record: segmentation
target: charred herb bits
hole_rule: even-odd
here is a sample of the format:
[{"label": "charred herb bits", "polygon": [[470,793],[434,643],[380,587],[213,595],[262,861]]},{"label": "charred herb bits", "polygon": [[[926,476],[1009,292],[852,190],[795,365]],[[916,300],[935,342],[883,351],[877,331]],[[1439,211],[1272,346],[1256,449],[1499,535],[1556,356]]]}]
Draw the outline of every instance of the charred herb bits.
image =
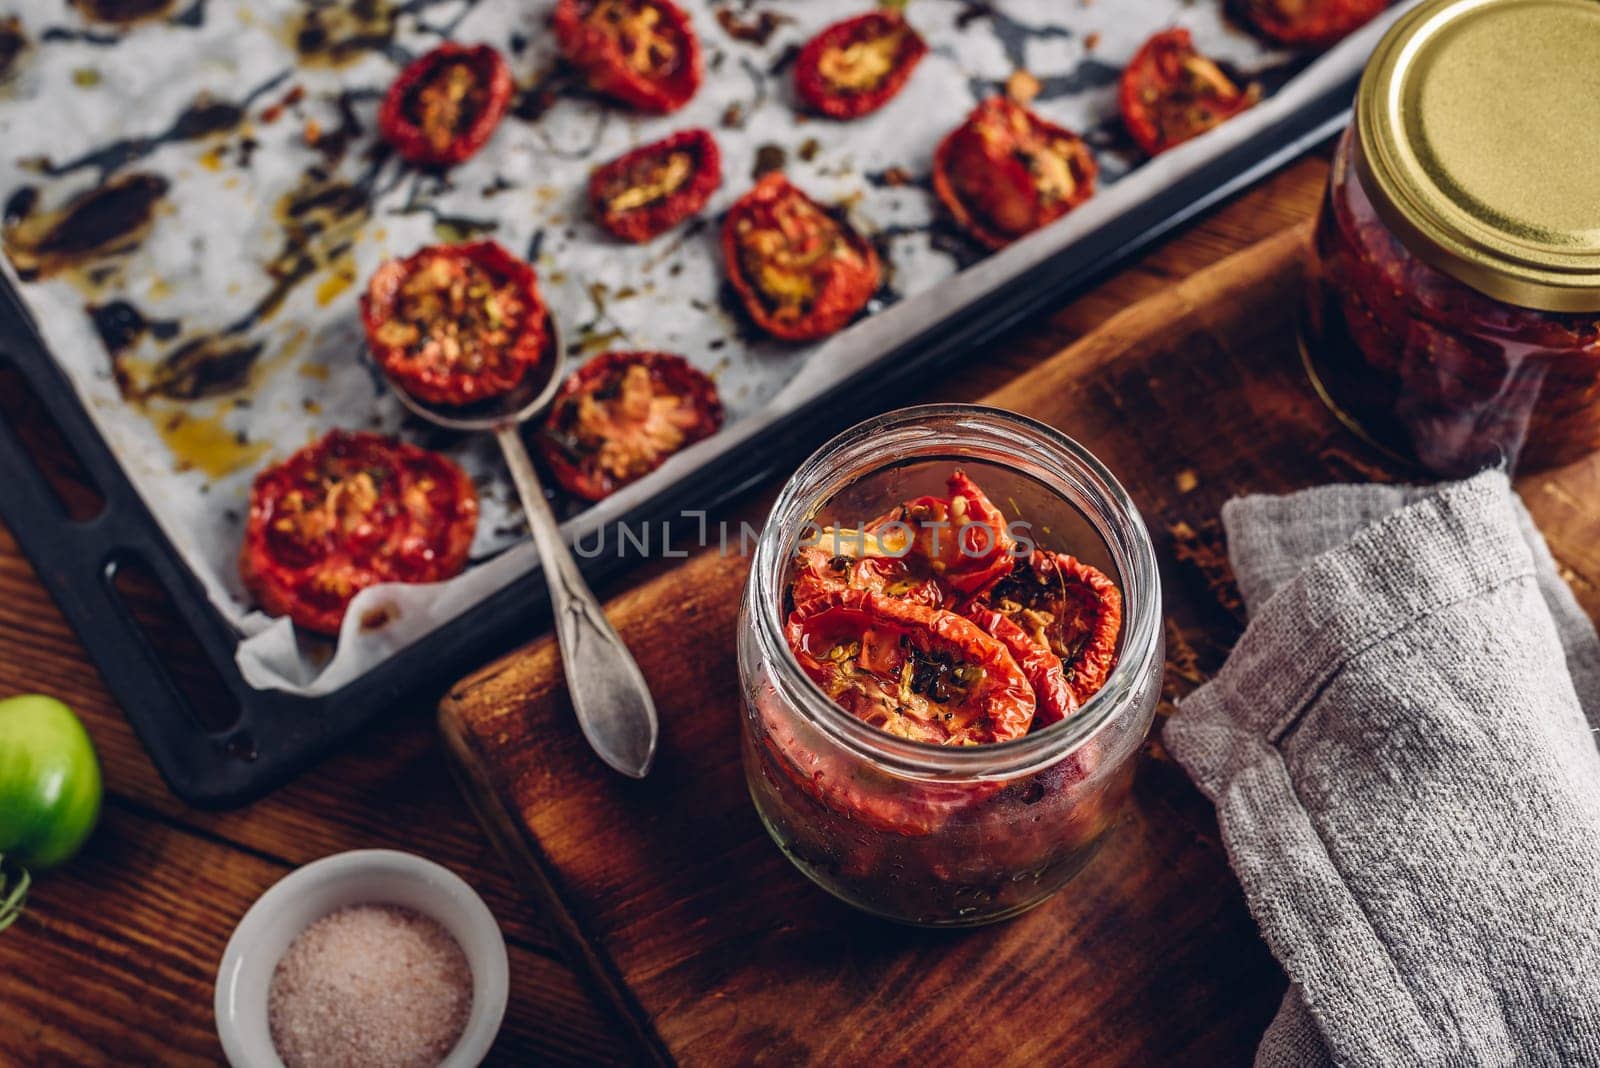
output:
[{"label": "charred herb bits", "polygon": [[802,49],[795,64],[795,89],[800,100],[813,112],[833,119],[850,120],[875,112],[895,97],[903,88],[929,48],[898,10],[883,9],[832,24],[809,41]]},{"label": "charred herb bits", "polygon": [[1127,132],[1146,154],[1154,156],[1205,132],[1259,102],[1261,95],[1259,84],[1239,85],[1213,61],[1196,51],[1188,30],[1175,29],[1156,34],[1143,46],[1121,75],[1119,99],[1121,113]]},{"label": "charred herb bits", "polygon": [[935,192],[956,221],[981,243],[995,250],[1062,217],[1093,194],[1099,167],[1081,137],[1044,119],[1006,96],[995,96],[978,105],[962,125],[945,138],[935,153],[933,180]]},{"label": "charred herb bits", "polygon": [[549,338],[548,317],[533,268],[490,240],[465,244],[428,247],[407,258],[386,262],[374,275],[362,300],[362,316],[371,352],[386,375],[412,395],[432,404],[465,405],[509,393],[543,357]]},{"label": "charred herb bits", "polygon": [[394,82],[380,106],[378,124],[381,135],[404,160],[421,166],[448,167],[465,161],[483,148],[506,112],[514,87],[507,63],[495,49],[487,45],[467,46],[447,42],[408,65]]},{"label": "charred herb bits", "polygon": [[557,482],[572,495],[588,500],[599,500],[657,469],[671,454],[718,431],[723,421],[723,408],[712,380],[678,355],[656,352],[608,352],[594,358],[563,382],[538,438],[539,451]]},{"label": "charred herb bits", "polygon": [[619,239],[634,243],[647,242],[701,211],[722,181],[720,153],[713,136],[704,129],[690,129],[633,150],[595,170],[590,177],[589,197],[594,216],[599,225]]},{"label": "charred herb bits", "polygon": [[562,54],[584,75],[591,89],[636,109],[652,113],[669,113],[682,107],[693,97],[703,78],[703,61],[699,42],[687,13],[668,0],[560,0],[550,22]]},{"label": "charred herb bits", "polygon": [[363,589],[385,582],[428,583],[454,577],[464,568],[477,523],[478,499],[472,482],[460,468],[442,456],[379,435],[336,430],[282,462],[264,470],[255,478],[240,565],[244,583],[267,614],[290,617],[297,626],[318,634],[337,635],[350,601]]},{"label": "charred herb bits", "polygon": [[872,245],[846,222],[835,216],[775,172],[764,176],[751,191],[733,205],[724,222],[722,243],[728,277],[753,322],[769,334],[784,341],[814,341],[839,331],[860,313],[880,284],[880,264]]}]

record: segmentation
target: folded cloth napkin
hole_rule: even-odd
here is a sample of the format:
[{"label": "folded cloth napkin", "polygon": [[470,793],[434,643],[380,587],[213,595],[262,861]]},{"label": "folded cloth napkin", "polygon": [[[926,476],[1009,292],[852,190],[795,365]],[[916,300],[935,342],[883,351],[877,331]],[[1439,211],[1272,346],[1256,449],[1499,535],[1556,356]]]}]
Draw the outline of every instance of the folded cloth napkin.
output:
[{"label": "folded cloth napkin", "polygon": [[1247,496],[1222,511],[1232,565],[1251,620],[1218,677],[1183,701],[1165,729],[1164,743],[1216,805],[1222,836],[1254,917],[1293,983],[1257,1054],[1257,1065],[1600,1064],[1600,756],[1593,731],[1600,726],[1600,643],[1503,473],[1493,471],[1441,488],[1334,486],[1277,498]]}]

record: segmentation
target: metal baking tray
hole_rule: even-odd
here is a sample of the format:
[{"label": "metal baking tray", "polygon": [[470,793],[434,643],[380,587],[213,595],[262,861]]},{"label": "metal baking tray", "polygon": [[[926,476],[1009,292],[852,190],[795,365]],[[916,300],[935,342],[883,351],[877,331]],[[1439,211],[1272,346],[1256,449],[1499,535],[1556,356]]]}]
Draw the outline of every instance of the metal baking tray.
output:
[{"label": "metal baking tray", "polygon": [[[314,763],[386,709],[414,705],[458,675],[536,632],[549,615],[541,576],[525,574],[419,640],[427,655],[393,655],[340,689],[314,698],[249,686],[234,661],[238,637],[159,525],[11,286],[0,284],[0,360],[20,373],[105,500],[101,514],[83,522],[69,518],[13,428],[0,423],[0,513],[98,667],[174,794],[197,807],[232,807],[250,802]],[[1172,167],[1159,194],[1127,199],[1099,225],[1049,228],[860,323],[839,337],[827,377],[811,380],[803,370],[762,414],[727,428],[698,465],[631,502],[619,522],[656,532],[653,547],[690,542],[702,519],[746,490],[785,471],[829,435],[887,406],[1039,312],[1051,308],[1196,216],[1332,135],[1346,123],[1357,76],[1322,77],[1313,89],[1296,81],[1239,121],[1220,151],[1190,153]],[[209,710],[195,710],[113,582],[114,569],[136,562],[154,576],[240,712],[229,726],[207,727]],[[601,584],[638,560],[637,549],[603,554],[580,562],[591,583]]]}]

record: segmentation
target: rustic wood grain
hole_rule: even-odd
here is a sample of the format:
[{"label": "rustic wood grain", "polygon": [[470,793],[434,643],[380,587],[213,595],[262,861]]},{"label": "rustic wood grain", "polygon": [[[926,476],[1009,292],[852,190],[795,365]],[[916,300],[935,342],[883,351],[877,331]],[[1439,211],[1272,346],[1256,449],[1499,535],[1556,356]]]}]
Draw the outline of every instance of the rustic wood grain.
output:
[{"label": "rustic wood grain", "polygon": [[[853,1063],[885,1057],[1019,1063],[1219,1063],[1246,1059],[1282,991],[1283,978],[1256,937],[1220,850],[1208,805],[1159,756],[1146,761],[1128,818],[1084,874],[1046,907],[1009,924],[963,935],[906,931],[855,914],[805,882],[765,836],[743,788],[736,738],[739,695],[733,647],[745,562],[709,551],[615,600],[608,609],[660,700],[664,739],[655,771],[642,783],[606,774],[573,725],[553,644],[544,640],[465,679],[441,705],[441,727],[486,810],[500,809],[497,826],[554,909],[566,903],[570,934],[664,1056],[692,1065],[763,1059]],[[1084,442],[1117,472],[1147,518],[1163,561],[1174,692],[1202,681],[1237,634],[1239,622],[1212,521],[1225,498],[1244,491],[1283,491],[1339,478],[1404,476],[1343,429],[1310,392],[1292,336],[1307,230],[1297,226],[1116,316],[1080,342],[983,399],[1051,422]],[[1600,458],[1518,483],[1589,612],[1600,611],[1594,577],[1600,520]],[[999,1026],[972,1026],[1002,1004]]]},{"label": "rustic wood grain", "polygon": [[[489,858],[486,843],[447,778],[422,698],[387,719],[321,767],[245,811],[219,814],[190,811],[167,792],[83,652],[5,531],[0,527],[0,693],[40,691],[58,694],[80,710],[105,764],[108,797],[106,853],[98,836],[84,860],[37,883],[30,916],[0,938],[0,1044],[0,1063],[38,1064],[215,1061],[219,1053],[211,1036],[210,977],[228,933],[249,900],[287,868],[341,849],[386,845],[421,852],[462,873],[482,892],[530,969],[517,965],[507,1039],[515,1057],[497,1052],[497,1061],[554,1063],[625,1056],[620,1024],[585,1000],[570,969],[546,955],[555,943],[542,911],[521,899],[501,862]],[[923,399],[972,399],[1007,382],[1132,302],[1307,214],[1318,200],[1326,166],[1321,156],[1303,160],[1214,212],[1187,232],[1055,313],[999,342],[961,373],[931,384]],[[184,872],[201,865],[228,889],[213,895],[171,895],[147,868],[154,856],[183,857]],[[145,942],[171,939],[188,963],[155,969],[101,966],[95,961],[137,956]],[[96,913],[135,905],[146,918],[127,929],[103,924],[92,941],[71,932],[88,929]],[[78,508],[83,498],[71,490],[72,464],[46,440],[39,446],[41,465],[67,480],[69,497]],[[1147,775],[1139,788],[1159,806],[1169,788],[1184,796],[1182,782]],[[613,590],[678,566],[671,561],[649,564]],[[731,520],[765,511],[760,495],[729,512]]]}]

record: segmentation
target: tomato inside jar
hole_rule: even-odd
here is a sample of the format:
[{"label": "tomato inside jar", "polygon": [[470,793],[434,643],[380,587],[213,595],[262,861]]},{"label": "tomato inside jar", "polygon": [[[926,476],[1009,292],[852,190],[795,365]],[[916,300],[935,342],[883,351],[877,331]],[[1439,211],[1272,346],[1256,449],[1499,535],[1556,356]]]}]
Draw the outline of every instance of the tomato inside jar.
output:
[{"label": "tomato inside jar", "polygon": [[599,500],[652,472],[677,451],[715,432],[722,424],[723,408],[713,381],[678,355],[655,352],[608,352],[594,358],[566,380],[555,399],[537,442],[547,465],[563,489],[585,500]]},{"label": "tomato inside jar", "polygon": [[818,114],[837,119],[853,119],[879,110],[901,91],[928,50],[924,40],[898,11],[879,10],[828,26],[805,45],[795,63],[795,92],[807,107]]},{"label": "tomato inside jar", "polygon": [[691,99],[704,77],[699,41],[685,12],[669,0],[560,0],[552,17],[552,28],[564,56],[583,73],[592,89],[642,111],[664,113],[679,109]]},{"label": "tomato inside jar", "polygon": [[1241,85],[1227,75],[1217,63],[1196,51],[1188,30],[1176,29],[1156,34],[1141,49],[1124,70],[1120,84],[1119,101],[1124,124],[1133,140],[1149,155],[1158,154],[1211,129],[1257,103],[1262,95],[1258,84]]},{"label": "tomato inside jar", "polygon": [[496,50],[486,45],[470,47],[447,42],[408,65],[388,91],[379,110],[378,125],[381,134],[407,162],[430,166],[451,166],[472,157],[485,145],[507,110],[514,87],[508,66]]},{"label": "tomato inside jar", "polygon": [[764,175],[753,190],[734,204],[724,222],[722,244],[730,281],[753,321],[770,335],[788,341],[816,340],[839,331],[862,311],[880,284],[880,265],[874,248],[857,232],[794,186],[780,173]]},{"label": "tomato inside jar", "polygon": [[299,626],[314,633],[337,634],[350,601],[359,591],[383,582],[435,582],[451,577],[463,570],[477,523],[478,503],[475,487],[461,469],[442,456],[375,434],[335,431],[283,461],[262,471],[254,482],[241,562],[242,579],[268,615],[287,615]]},{"label": "tomato inside jar", "polygon": [[1093,195],[1098,167],[1088,147],[1077,134],[1049,122],[1008,97],[995,96],[978,105],[964,123],[942,141],[935,154],[933,179],[935,192],[957,223],[984,245],[997,249],[1060,218]]},{"label": "tomato inside jar", "polygon": [[467,405],[509,393],[543,358],[550,338],[547,312],[532,268],[492,241],[432,247],[379,267],[362,299],[362,318],[371,352],[384,373],[402,389],[426,402],[454,406]]},{"label": "tomato inside jar", "polygon": [[719,148],[711,134],[704,129],[691,129],[631,151],[595,170],[590,177],[589,198],[597,223],[621,240],[638,243],[648,241],[702,210],[722,180]]}]

